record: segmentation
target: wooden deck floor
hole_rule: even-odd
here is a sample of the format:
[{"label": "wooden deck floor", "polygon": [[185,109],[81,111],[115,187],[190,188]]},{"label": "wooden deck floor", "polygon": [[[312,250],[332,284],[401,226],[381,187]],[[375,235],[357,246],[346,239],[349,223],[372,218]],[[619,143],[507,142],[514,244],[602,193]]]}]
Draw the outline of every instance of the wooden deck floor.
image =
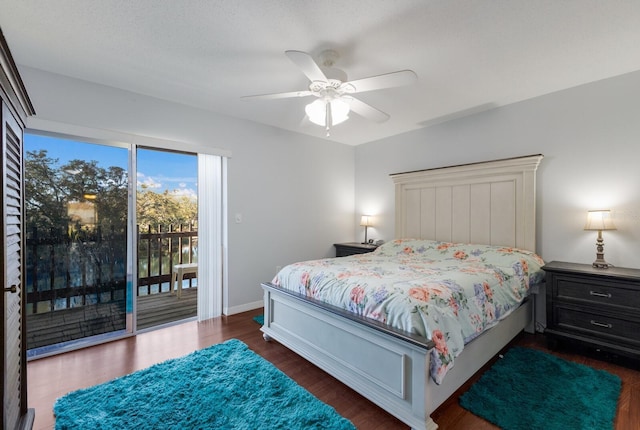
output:
[{"label": "wooden deck floor", "polygon": [[[92,305],[39,314],[26,315],[28,349],[32,349],[124,329],[125,325],[124,302]],[[197,316],[197,288],[184,288],[180,299],[168,292],[138,297],[137,306],[138,319],[136,327],[140,330]]]},{"label": "wooden deck floor", "polygon": [[170,296],[170,293],[162,293],[138,297],[137,312],[138,313],[137,326],[138,330],[145,329],[151,327],[185,319],[197,316],[197,288],[184,288],[180,299],[175,294]]}]

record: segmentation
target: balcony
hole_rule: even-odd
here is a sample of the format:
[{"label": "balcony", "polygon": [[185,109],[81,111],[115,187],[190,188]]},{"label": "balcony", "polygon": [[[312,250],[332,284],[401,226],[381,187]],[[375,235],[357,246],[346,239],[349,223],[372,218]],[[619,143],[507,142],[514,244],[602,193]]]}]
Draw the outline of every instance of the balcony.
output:
[{"label": "balcony", "polygon": [[[90,234],[80,231],[65,235],[48,233],[44,236],[35,231],[29,233],[27,240],[27,305],[26,320],[28,349],[41,348],[65,342],[126,329],[127,302],[131,308],[133,301],[126,298],[126,232],[111,231],[106,234],[98,229]],[[189,225],[175,228],[170,226],[167,231],[137,230],[138,258],[138,277],[135,289],[137,310],[137,330],[144,329],[196,316],[197,312],[197,276],[188,273],[182,281],[182,294],[180,298],[169,292],[175,264],[197,262],[197,230]]]}]

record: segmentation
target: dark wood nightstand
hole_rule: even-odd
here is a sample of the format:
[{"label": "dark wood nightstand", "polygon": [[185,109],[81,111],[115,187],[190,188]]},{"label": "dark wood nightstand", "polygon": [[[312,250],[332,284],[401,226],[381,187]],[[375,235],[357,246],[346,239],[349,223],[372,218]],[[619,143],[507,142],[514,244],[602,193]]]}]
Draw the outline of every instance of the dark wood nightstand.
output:
[{"label": "dark wood nightstand", "polygon": [[342,257],[351,255],[356,254],[361,254],[371,252],[377,248],[377,245],[369,244],[365,244],[353,242],[348,243],[340,243],[334,244],[336,251],[336,257]]},{"label": "dark wood nightstand", "polygon": [[542,266],[546,273],[547,317],[546,333],[551,347],[558,341],[565,340],[575,341],[599,349],[640,360],[640,270],[636,269],[612,267],[605,269],[594,268],[590,265],[554,261]]}]

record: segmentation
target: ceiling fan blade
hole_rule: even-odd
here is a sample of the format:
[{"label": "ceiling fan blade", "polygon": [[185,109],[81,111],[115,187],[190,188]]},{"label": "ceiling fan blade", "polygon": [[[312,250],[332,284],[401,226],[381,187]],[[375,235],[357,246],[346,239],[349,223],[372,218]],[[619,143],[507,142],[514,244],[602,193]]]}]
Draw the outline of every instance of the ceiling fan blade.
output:
[{"label": "ceiling fan blade", "polygon": [[289,50],[284,52],[290,60],[298,66],[311,82],[316,81],[327,81],[327,78],[318,65],[309,54],[301,51]]},{"label": "ceiling fan blade", "polygon": [[353,86],[354,90],[353,92],[357,93],[381,89],[406,85],[413,83],[417,80],[417,75],[412,70],[404,70],[395,72],[369,77],[347,82],[343,84]]},{"label": "ceiling fan blade", "polygon": [[302,90],[304,91],[299,91],[280,93],[267,94],[246,96],[242,96],[241,99],[263,100],[280,99],[284,98],[305,97],[310,96],[315,94],[307,90]]},{"label": "ceiling fan blade", "polygon": [[381,111],[355,98],[351,97],[350,106],[350,110],[365,118],[372,121],[380,123],[387,121],[391,117],[386,113]]}]

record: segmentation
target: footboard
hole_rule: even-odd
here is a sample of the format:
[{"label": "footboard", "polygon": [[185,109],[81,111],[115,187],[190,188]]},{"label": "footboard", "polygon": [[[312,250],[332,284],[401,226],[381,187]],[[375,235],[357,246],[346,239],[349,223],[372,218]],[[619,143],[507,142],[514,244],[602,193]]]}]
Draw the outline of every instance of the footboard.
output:
[{"label": "footboard", "polygon": [[427,414],[426,392],[429,364],[429,353],[432,343],[420,337],[387,328],[388,327],[325,305],[321,306],[313,300],[265,282],[262,286],[264,290],[265,316],[262,330],[266,339],[273,338],[355,390],[413,428],[430,430],[438,428]]},{"label": "footboard", "polygon": [[392,329],[386,325],[364,318],[268,283],[263,283],[265,314],[263,330],[265,340],[274,339],[338,379],[414,429],[436,430],[437,426],[429,415],[460,387],[467,380],[524,329],[531,329],[534,324],[534,300],[530,297],[516,310],[499,324],[485,332],[465,347],[463,352],[456,360],[456,366],[449,372],[441,385],[436,385],[428,374],[430,353],[433,343],[421,337]]}]

